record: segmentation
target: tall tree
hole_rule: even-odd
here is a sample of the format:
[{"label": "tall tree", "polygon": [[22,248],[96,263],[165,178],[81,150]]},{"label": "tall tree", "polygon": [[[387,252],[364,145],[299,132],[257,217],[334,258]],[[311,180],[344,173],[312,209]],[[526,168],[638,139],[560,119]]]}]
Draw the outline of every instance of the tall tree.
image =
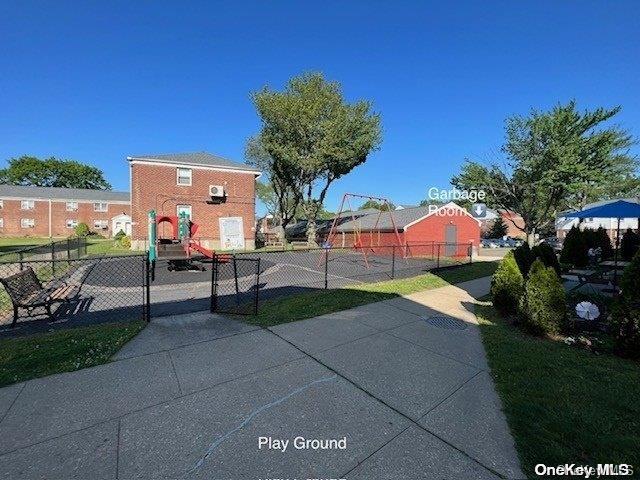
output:
[{"label": "tall tree", "polygon": [[111,186],[105,179],[101,170],[95,167],[72,160],[63,160],[52,157],[45,159],[29,156],[24,156],[17,158],[13,158],[8,161],[8,167],[0,170],[0,183],[14,185],[54,187],[94,189],[103,190],[110,190]]},{"label": "tall tree", "polygon": [[380,202],[370,199],[365,202],[358,208],[359,210],[370,209],[374,209],[384,211],[395,210],[395,205],[390,202],[386,203],[384,202]]},{"label": "tall tree", "polygon": [[452,184],[459,188],[485,189],[488,197],[486,202],[491,206],[518,212],[522,217],[524,225],[512,222],[519,229],[525,233],[531,245],[536,233],[553,222],[558,211],[566,208],[577,207],[596,191],[633,174],[637,160],[629,154],[628,149],[633,143],[632,136],[618,127],[603,127],[603,123],[611,119],[620,111],[620,107],[609,109],[601,108],[581,113],[577,111],[575,101],[560,105],[547,112],[532,111],[528,117],[515,116],[506,120],[506,139],[502,151],[505,156],[503,163],[494,162],[487,165],[471,161],[465,162],[459,175],[453,177]]},{"label": "tall tree", "polygon": [[[307,236],[309,244],[315,244],[317,218],[330,185],[357,166],[365,162],[370,152],[378,148],[381,141],[380,116],[372,111],[371,102],[361,101],[350,104],[345,101],[339,83],[325,80],[321,73],[308,73],[291,79],[282,93],[266,87],[252,94],[252,99],[263,124],[259,135],[249,140],[247,150],[249,161],[259,161],[258,166],[267,170],[277,195],[290,201],[293,213],[300,204],[308,221]],[[292,213],[284,211],[283,220]]]}]

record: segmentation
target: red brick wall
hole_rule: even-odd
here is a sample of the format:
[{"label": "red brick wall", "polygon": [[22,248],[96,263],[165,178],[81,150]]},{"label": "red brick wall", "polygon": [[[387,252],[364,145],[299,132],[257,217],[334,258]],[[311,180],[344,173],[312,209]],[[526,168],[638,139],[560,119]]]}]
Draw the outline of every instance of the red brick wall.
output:
[{"label": "red brick wall", "polygon": [[[137,240],[147,239],[147,216],[149,211],[153,209],[160,215],[176,215],[177,205],[192,205],[192,221],[200,226],[195,236],[204,240],[220,241],[219,217],[242,217],[244,230],[245,241],[253,244],[255,237],[255,176],[252,172],[242,173],[192,168],[192,186],[177,185],[176,166],[136,163],[132,163],[131,171],[133,238]],[[226,202],[218,205],[207,204],[209,185],[223,185],[227,195]],[[158,231],[159,236],[171,237],[171,230],[168,224],[160,224]],[[250,248],[254,245],[246,245]]]},{"label": "red brick wall", "polygon": [[514,225],[514,223],[521,227],[525,226],[522,218],[519,214],[512,212],[501,211],[500,214],[504,222],[508,226],[507,235],[516,238],[526,238],[526,234],[521,230]]},{"label": "red brick wall", "polygon": [[[86,223],[92,231],[108,236],[112,235],[110,218],[122,213],[130,214],[130,206],[126,204],[118,204],[108,203],[108,212],[93,212],[93,202],[78,202],[78,211],[66,211],[66,201],[51,201],[51,236],[58,237],[65,237],[74,233],[73,229],[66,228],[66,219],[74,219],[81,223]],[[0,234],[6,236],[36,236],[45,237],[49,236],[49,202],[45,200],[34,200],[34,210],[21,210],[21,201],[4,199],[0,215],[3,219],[4,225],[0,230]],[[31,218],[35,220],[35,228],[21,228],[21,218]],[[94,228],[94,220],[108,220],[108,230],[98,230]]]},{"label": "red brick wall", "polygon": [[464,256],[468,255],[468,247],[471,242],[476,249],[479,245],[480,239],[480,225],[475,219],[465,214],[453,215],[440,215],[434,214],[407,228],[405,234],[405,239],[408,244],[423,244],[432,242],[439,243],[444,243],[446,239],[445,236],[446,225],[457,225],[457,236],[456,243],[460,245],[456,250],[456,255]]}]

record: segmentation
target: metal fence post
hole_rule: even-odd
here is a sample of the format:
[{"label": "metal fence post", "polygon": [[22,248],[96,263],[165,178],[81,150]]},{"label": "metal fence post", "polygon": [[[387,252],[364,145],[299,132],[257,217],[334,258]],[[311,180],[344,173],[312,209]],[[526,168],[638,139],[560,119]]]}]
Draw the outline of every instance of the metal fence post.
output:
[{"label": "metal fence post", "polygon": [[213,313],[216,311],[217,307],[217,263],[216,256],[214,253],[212,260],[211,288],[210,303],[210,312]]},{"label": "metal fence post", "polygon": [[150,323],[150,316],[151,318],[150,311],[150,262],[147,254],[144,259],[145,264],[144,299],[145,308],[143,309],[144,313],[144,320]]},{"label": "metal fence post", "polygon": [[22,271],[24,269],[23,260],[23,251],[19,252],[19,258],[20,270]]},{"label": "metal fence post", "polygon": [[468,249],[469,257],[469,263],[472,264],[473,262],[473,242],[470,242]]},{"label": "metal fence post", "polygon": [[70,260],[71,258],[71,251],[70,240],[68,237],[66,242],[67,244],[67,259]]},{"label": "metal fence post", "polygon": [[55,243],[52,241],[50,245],[51,253],[51,262],[52,276],[55,277],[55,261],[54,263],[55,257]]},{"label": "metal fence post", "polygon": [[392,246],[392,254],[391,273],[391,278],[394,279],[395,277],[395,246],[396,245]]},{"label": "metal fence post", "polygon": [[438,244],[437,247],[437,267],[435,268],[439,269],[440,267],[440,244]]},{"label": "metal fence post", "polygon": [[324,289],[328,289],[328,269],[329,253],[329,249],[325,247],[325,251],[324,280]]},{"label": "metal fence post", "polygon": [[258,258],[256,264],[256,270],[257,268],[256,275],[255,295],[254,314],[254,315],[258,315],[259,300],[259,296],[260,282],[259,284],[260,276],[260,258]]}]

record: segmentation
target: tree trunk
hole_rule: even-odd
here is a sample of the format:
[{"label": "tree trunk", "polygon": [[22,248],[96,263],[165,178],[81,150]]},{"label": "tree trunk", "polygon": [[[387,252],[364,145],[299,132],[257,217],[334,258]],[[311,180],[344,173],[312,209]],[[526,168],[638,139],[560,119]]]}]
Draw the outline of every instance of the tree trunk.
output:
[{"label": "tree trunk", "polygon": [[306,232],[307,236],[307,242],[308,246],[312,248],[318,246],[316,239],[317,234],[316,221],[317,214],[319,210],[319,205],[313,199],[304,205],[303,209],[307,218],[307,228]]},{"label": "tree trunk", "polygon": [[535,228],[528,231],[527,232],[527,242],[531,248],[532,247],[535,246],[535,242],[536,240],[535,238],[536,232]]}]

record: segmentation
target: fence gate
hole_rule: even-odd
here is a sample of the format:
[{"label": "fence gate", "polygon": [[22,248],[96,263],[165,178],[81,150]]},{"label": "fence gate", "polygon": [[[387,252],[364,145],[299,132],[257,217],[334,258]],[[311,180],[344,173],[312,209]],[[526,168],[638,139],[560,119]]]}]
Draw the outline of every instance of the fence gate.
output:
[{"label": "fence gate", "polygon": [[211,312],[245,315],[254,315],[258,313],[260,270],[260,258],[247,258],[235,255],[223,256],[216,255],[213,260],[211,286]]}]

